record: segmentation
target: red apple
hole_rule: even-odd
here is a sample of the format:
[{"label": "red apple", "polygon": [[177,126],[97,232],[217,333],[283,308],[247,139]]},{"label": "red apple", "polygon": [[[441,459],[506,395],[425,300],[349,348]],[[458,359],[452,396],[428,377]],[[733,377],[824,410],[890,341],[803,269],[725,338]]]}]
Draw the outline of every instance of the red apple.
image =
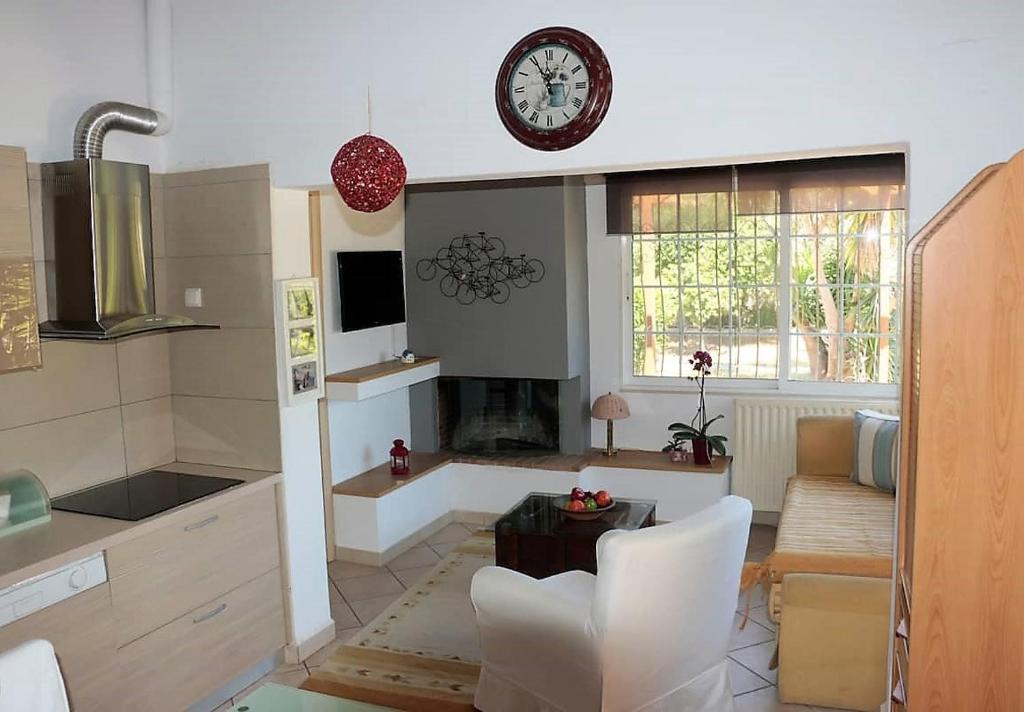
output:
[{"label": "red apple", "polygon": [[571,500],[576,500],[581,501],[585,499],[585,494],[583,490],[578,487],[574,487],[571,491],[570,496]]},{"label": "red apple", "polygon": [[596,493],[594,498],[598,507],[605,507],[611,504],[612,500],[611,496],[606,490],[601,490]]},{"label": "red apple", "polygon": [[584,504],[582,500],[574,499],[569,502],[567,506],[567,510],[573,512],[581,512],[586,510],[586,506]]}]

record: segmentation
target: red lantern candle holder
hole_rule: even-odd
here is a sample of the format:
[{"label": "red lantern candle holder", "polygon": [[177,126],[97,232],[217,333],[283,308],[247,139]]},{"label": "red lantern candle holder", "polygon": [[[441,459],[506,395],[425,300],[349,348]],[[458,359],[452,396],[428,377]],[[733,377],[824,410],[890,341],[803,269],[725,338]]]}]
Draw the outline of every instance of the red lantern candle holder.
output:
[{"label": "red lantern candle holder", "polygon": [[397,439],[393,441],[393,446],[390,451],[391,475],[398,476],[408,475],[410,471],[409,464],[409,457],[410,451],[406,448],[402,439]]}]

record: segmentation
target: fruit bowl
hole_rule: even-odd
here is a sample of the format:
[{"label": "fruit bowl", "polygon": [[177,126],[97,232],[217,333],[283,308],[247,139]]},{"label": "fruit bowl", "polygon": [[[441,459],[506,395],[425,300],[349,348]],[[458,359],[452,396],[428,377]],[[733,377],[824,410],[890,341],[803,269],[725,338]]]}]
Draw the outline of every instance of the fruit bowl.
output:
[{"label": "fruit bowl", "polygon": [[604,507],[599,507],[593,510],[577,511],[568,510],[568,507],[571,497],[567,495],[558,498],[553,502],[556,509],[563,513],[569,518],[580,521],[590,521],[599,518],[603,513],[612,509],[616,505],[614,500]]}]

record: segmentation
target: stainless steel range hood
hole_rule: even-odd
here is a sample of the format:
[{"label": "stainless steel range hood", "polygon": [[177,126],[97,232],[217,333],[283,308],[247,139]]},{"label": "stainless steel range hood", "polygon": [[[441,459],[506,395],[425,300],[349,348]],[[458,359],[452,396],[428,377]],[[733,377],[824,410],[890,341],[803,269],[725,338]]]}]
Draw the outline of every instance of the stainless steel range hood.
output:
[{"label": "stainless steel range hood", "polygon": [[155,314],[151,228],[149,168],[145,165],[125,163],[101,159],[103,135],[112,127],[143,133],[157,133],[160,115],[150,109],[108,102],[92,107],[80,121],[75,136],[75,160],[41,164],[44,227],[52,236],[56,294],[56,318],[39,325],[40,336],[47,338],[106,340],[153,331],[219,327],[197,323],[189,317]]}]

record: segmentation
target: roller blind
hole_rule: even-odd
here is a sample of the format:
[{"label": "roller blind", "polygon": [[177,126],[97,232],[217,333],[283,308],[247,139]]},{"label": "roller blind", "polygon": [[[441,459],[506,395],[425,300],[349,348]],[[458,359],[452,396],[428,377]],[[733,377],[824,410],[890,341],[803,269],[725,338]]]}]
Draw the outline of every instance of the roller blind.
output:
[{"label": "roller blind", "polygon": [[889,210],[905,209],[905,163],[903,154],[880,154],[717,167],[610,174],[606,176],[607,198],[607,229],[609,234],[656,234],[688,231],[692,202],[694,219],[700,221],[700,229],[728,230],[733,215]]}]

